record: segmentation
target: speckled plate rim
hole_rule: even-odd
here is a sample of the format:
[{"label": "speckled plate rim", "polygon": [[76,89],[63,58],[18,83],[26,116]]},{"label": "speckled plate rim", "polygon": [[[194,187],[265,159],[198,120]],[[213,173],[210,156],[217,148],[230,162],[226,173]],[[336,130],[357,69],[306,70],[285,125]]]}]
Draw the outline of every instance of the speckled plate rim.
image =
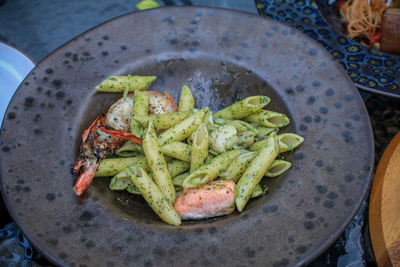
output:
[{"label": "speckled plate rim", "polygon": [[[362,204],[362,202],[366,197],[372,182],[373,172],[373,168],[371,168],[368,173],[368,183],[364,188],[363,196],[360,202],[353,206],[353,212],[349,214],[346,220],[344,220],[339,228],[330,235],[330,238],[321,244],[318,250],[314,250],[306,256],[304,257],[302,261],[296,263],[296,265],[306,265],[316,258],[324,251],[331,246],[342,233],[357,213]],[[59,258],[52,254],[39,244],[31,234],[25,229],[23,224],[20,222],[19,217],[15,214],[14,210],[10,209],[8,200],[5,196],[5,191],[2,180],[0,175],[0,187],[3,199],[8,210],[11,216],[23,233],[29,240],[35,248],[54,264],[59,265],[60,263]],[[39,62],[37,66],[42,62],[46,61],[46,59],[57,51],[67,46],[76,39],[77,39],[94,29],[101,27],[103,25],[126,16],[130,16],[140,12],[151,12],[151,10],[146,10],[144,11],[137,11],[131,12],[115,17],[89,29],[73,38],[69,41],[60,46]],[[178,7],[159,7],[162,9],[173,9],[180,8],[178,9],[193,8],[202,8],[219,11],[217,10],[239,13],[249,16],[258,16],[247,12],[224,8],[203,6],[180,6]],[[369,129],[368,133],[370,137],[370,143],[369,145],[373,153],[375,150],[373,133],[371,124],[369,123]],[[373,167],[374,157],[374,152],[370,159],[369,165]],[[343,68],[339,68],[348,79],[350,79]],[[363,102],[361,96],[357,90],[355,90],[360,101]],[[317,43],[313,39],[308,36],[304,35],[307,38],[312,42]],[[368,114],[366,107],[363,104],[363,109],[366,115]],[[320,50],[327,55],[330,53],[324,49]],[[279,22],[283,26],[290,28],[283,23]],[[35,67],[31,72],[35,72],[36,66]],[[21,90],[20,86],[16,91]],[[262,18],[265,19],[273,20],[269,18]]]},{"label": "speckled plate rim", "polygon": [[[396,98],[400,98],[400,88],[398,88],[396,93],[390,92],[389,89],[368,87],[358,82],[353,80],[356,87],[367,92],[391,97]],[[324,20],[329,26],[329,30],[334,33],[344,38],[351,44],[359,46],[368,57],[372,54],[365,52],[370,50],[356,42],[339,32],[334,28],[330,26],[329,22],[326,21],[319,8],[314,7],[317,11],[316,16],[322,20]],[[257,10],[259,15],[263,16],[270,15],[263,12],[262,9],[257,6],[261,4],[261,0],[254,0]],[[300,23],[296,23],[295,26],[299,26],[305,28],[312,28],[313,26],[306,24]],[[379,51],[381,54],[386,55],[395,59],[400,59],[400,55],[386,54]],[[360,74],[364,75],[369,78],[372,76],[366,74],[361,68]],[[342,66],[346,71],[352,72],[352,70],[347,66]],[[290,25],[290,23],[279,20],[281,22],[294,27],[294,25]],[[339,62],[339,60],[332,56],[332,58]],[[399,83],[400,81],[399,79],[395,80]],[[363,62],[364,66],[367,64]],[[335,48],[334,46],[329,49]],[[392,74],[395,76],[396,78],[396,74]],[[398,74],[397,77],[400,77]],[[275,1],[277,0],[270,0]],[[327,49],[329,48],[324,48]]]}]

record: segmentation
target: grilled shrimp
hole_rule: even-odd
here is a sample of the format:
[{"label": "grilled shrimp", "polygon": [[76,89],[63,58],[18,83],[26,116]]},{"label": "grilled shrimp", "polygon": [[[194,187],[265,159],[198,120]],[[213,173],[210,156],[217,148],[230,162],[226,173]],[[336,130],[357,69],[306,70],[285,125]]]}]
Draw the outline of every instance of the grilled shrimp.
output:
[{"label": "grilled shrimp", "polygon": [[188,219],[200,219],[207,218],[229,214],[233,212],[235,208],[235,183],[232,181],[217,180],[200,186],[192,188],[184,189],[184,192],[177,197],[174,204],[174,209],[176,210],[183,220]]},{"label": "grilled shrimp", "polygon": [[[76,164],[72,170],[73,175],[80,175],[73,189],[76,195],[81,195],[89,186],[93,179],[100,161],[110,155],[123,144],[124,140],[131,140],[137,143],[141,144],[141,139],[136,137],[129,133],[130,127],[131,114],[133,105],[133,94],[129,94],[126,98],[121,98],[110,107],[106,114],[98,117],[84,132],[82,136],[82,144],[80,148],[80,153]],[[163,95],[157,92],[149,91],[143,91],[150,95],[149,114],[159,114],[173,112],[177,111],[177,105],[169,94]]]}]

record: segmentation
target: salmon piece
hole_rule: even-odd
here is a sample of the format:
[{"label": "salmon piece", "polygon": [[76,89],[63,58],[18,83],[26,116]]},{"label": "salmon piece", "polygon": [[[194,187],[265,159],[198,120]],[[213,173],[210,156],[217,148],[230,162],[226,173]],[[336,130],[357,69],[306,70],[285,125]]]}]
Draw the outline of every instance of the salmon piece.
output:
[{"label": "salmon piece", "polygon": [[181,217],[182,220],[189,219],[200,219],[220,216],[232,213],[235,208],[235,183],[232,181],[217,180],[197,187],[184,189],[184,192],[176,198],[174,205],[175,209]]}]

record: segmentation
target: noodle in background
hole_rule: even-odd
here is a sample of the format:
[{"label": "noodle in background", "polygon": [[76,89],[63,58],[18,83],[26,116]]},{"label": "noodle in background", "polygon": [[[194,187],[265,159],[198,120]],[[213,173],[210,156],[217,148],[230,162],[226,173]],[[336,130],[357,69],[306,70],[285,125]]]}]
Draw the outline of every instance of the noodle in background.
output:
[{"label": "noodle in background", "polygon": [[349,0],[344,2],[340,9],[340,13],[344,21],[347,25],[347,29],[349,38],[353,38],[358,37],[362,39],[371,39],[381,27],[383,13],[388,7],[386,1],[378,0],[370,0],[370,2],[367,0]]}]

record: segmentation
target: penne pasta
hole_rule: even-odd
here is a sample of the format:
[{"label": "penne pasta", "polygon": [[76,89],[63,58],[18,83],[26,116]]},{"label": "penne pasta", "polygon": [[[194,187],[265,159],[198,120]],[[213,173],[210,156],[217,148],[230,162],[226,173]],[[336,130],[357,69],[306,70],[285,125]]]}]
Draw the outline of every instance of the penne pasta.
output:
[{"label": "penne pasta", "polygon": [[[146,201],[157,215],[165,222],[172,225],[181,225],[181,220],[178,214],[173,207],[169,197],[165,196],[163,192],[149,176],[146,171],[139,167],[135,167],[131,166],[127,170],[129,176],[132,182],[135,186],[140,192]],[[174,190],[174,199],[175,197],[175,188]]]},{"label": "penne pasta", "polygon": [[261,185],[259,184],[257,184],[255,188],[250,197],[250,198],[254,198],[258,197],[262,195],[264,195],[268,188],[263,189]]},{"label": "penne pasta", "polygon": [[172,178],[183,173],[184,172],[188,171],[190,167],[190,163],[179,160],[172,160],[167,163],[169,173]]},{"label": "penne pasta", "polygon": [[228,166],[236,157],[240,155],[240,150],[232,150],[223,153],[214,158],[209,164],[201,166],[200,168],[193,172],[188,176],[184,179],[183,186],[185,188],[190,188],[205,184],[211,181],[216,178],[219,174],[225,170]]},{"label": "penne pasta", "polygon": [[281,159],[276,159],[279,154],[295,149],[304,141],[303,137],[293,133],[278,134],[279,129],[288,125],[290,121],[286,114],[262,109],[271,101],[269,97],[260,95],[248,97],[214,113],[207,107],[200,110],[195,108],[195,99],[190,88],[186,85],[182,86],[178,106],[168,92],[164,92],[164,96],[154,91],[145,91],[155,80],[156,76],[110,76],[95,89],[102,92],[122,92],[124,97],[112,104],[106,115],[100,115],[83,133],[80,155],[73,169],[73,175],[80,175],[73,189],[78,196],[82,194],[95,176],[110,176],[109,189],[121,191],[125,190],[132,194],[141,195],[161,219],[171,225],[181,225],[181,218],[205,218],[230,213],[237,207],[238,211],[242,212],[249,199],[264,195],[267,188],[259,183],[263,177],[277,177],[291,168],[291,163]]},{"label": "penne pasta", "polygon": [[250,131],[256,133],[254,134],[258,134],[258,132],[256,128],[250,124],[244,121],[240,120],[232,120],[227,122],[226,125],[230,125],[235,127],[238,133],[240,133]]},{"label": "penne pasta", "polygon": [[151,84],[156,80],[156,76],[138,76],[112,76],[103,81],[100,85],[96,86],[95,90],[102,92],[124,92],[128,89],[131,92],[138,90],[145,90],[150,87]]},{"label": "penne pasta", "polygon": [[[140,92],[141,91],[136,91],[134,95],[134,99],[132,111],[132,116],[141,116],[146,116],[148,113],[150,101],[150,97],[148,94]],[[144,130],[142,125],[136,120],[132,117],[131,119],[130,128],[130,132],[134,135],[141,138],[143,135]]]},{"label": "penne pasta", "polygon": [[192,112],[195,106],[195,102],[194,98],[190,89],[187,85],[183,85],[183,86],[181,90],[179,101],[179,111],[188,111]]},{"label": "penne pasta", "polygon": [[164,154],[163,155],[167,156],[187,162],[190,162],[191,160],[192,147],[189,145],[185,143],[181,142],[170,142],[161,147],[160,151]]},{"label": "penne pasta", "polygon": [[291,163],[283,160],[274,160],[270,166],[265,174],[265,176],[270,177],[276,177],[282,174],[288,170],[291,166]]},{"label": "penne pasta", "polygon": [[213,120],[220,118],[225,119],[240,119],[246,117],[255,112],[263,108],[270,102],[270,98],[266,96],[252,96],[246,98],[227,107],[213,114]]},{"label": "penne pasta", "polygon": [[194,135],[192,143],[192,149],[190,161],[190,173],[194,172],[197,169],[203,164],[208,155],[208,145],[209,141],[207,128],[205,124],[201,124],[198,129],[194,132]]},{"label": "penne pasta", "polygon": [[[284,134],[280,134],[276,137],[278,138],[279,152],[280,153],[286,152],[294,149],[300,145],[303,142],[304,138],[298,135],[291,133],[282,133]],[[254,143],[249,149],[251,151],[259,151],[265,144],[267,139],[265,139]]]},{"label": "penne pasta", "polygon": [[143,155],[133,157],[129,158],[112,158],[104,159],[100,162],[99,166],[95,175],[95,177],[114,176],[118,174],[123,171],[123,170],[129,166],[133,165],[141,167],[146,170],[148,170],[147,160],[146,159]]},{"label": "penne pasta", "polygon": [[181,141],[189,137],[198,127],[202,122],[204,115],[208,112],[208,108],[205,108],[192,115],[176,125],[164,132],[160,135],[158,137],[158,141],[161,147],[162,146],[169,142],[177,141]]},{"label": "penne pasta", "polygon": [[292,133],[284,133],[278,135],[279,146],[280,148],[280,153],[286,152],[294,149],[300,145],[304,140],[304,138],[296,134]]},{"label": "penne pasta", "polygon": [[151,121],[149,121],[148,126],[145,132],[143,140],[143,148],[146,159],[152,173],[154,181],[163,193],[168,200],[172,203],[174,202],[176,196],[175,191],[170,174],[168,171],[167,164],[161,152],[160,152],[155,131]]},{"label": "penne pasta", "polygon": [[256,133],[249,131],[245,132],[242,132],[238,134],[238,145],[246,149],[250,147],[250,146],[254,144],[255,138]]},{"label": "penne pasta", "polygon": [[256,153],[254,152],[248,152],[240,155],[232,161],[224,172],[220,173],[219,177],[224,180],[231,180],[235,182],[236,183],[238,179],[239,179],[246,169],[248,165],[251,161],[256,155]]},{"label": "penne pasta", "polygon": [[185,172],[181,174],[176,176],[172,179],[175,186],[179,186],[183,188],[183,182],[185,178],[189,175],[189,172]]},{"label": "penne pasta", "polygon": [[150,115],[134,115],[133,119],[139,123],[144,127],[147,127],[148,121],[152,120],[153,121],[153,125],[156,131],[166,130],[172,127],[181,122],[187,118],[191,115],[191,113],[187,111],[181,111],[177,112],[169,113]]},{"label": "penne pasta", "polygon": [[255,128],[257,132],[257,137],[260,137],[265,138],[271,133],[274,131],[277,132],[279,131],[279,128],[272,127],[268,127],[257,125]]},{"label": "penne pasta", "polygon": [[121,157],[132,157],[137,155],[138,154],[143,154],[143,150],[142,146],[132,141],[129,140],[125,142],[124,145],[115,151],[115,154]]},{"label": "penne pasta", "polygon": [[125,169],[123,171],[113,177],[110,182],[109,187],[112,190],[126,190],[132,183]]},{"label": "penne pasta", "polygon": [[287,126],[290,122],[289,118],[284,114],[282,113],[271,111],[264,110],[260,110],[260,111],[254,113],[242,119],[248,122],[256,123],[263,126],[268,127],[276,128],[279,127],[279,128]]},{"label": "penne pasta", "polygon": [[240,178],[236,186],[236,196],[235,198],[236,206],[239,212],[243,211],[243,210],[256,186],[260,181],[269,167],[278,155],[279,153],[278,141],[276,133],[272,132],[269,136],[265,145],[261,150],[257,156],[251,161],[248,167],[244,173]]}]

